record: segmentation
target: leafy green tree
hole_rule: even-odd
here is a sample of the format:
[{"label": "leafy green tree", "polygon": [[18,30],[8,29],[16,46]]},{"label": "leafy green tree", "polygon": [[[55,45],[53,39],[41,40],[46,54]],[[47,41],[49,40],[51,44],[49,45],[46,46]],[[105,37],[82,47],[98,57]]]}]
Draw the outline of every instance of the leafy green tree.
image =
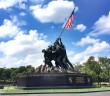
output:
[{"label": "leafy green tree", "polygon": [[0,80],[4,79],[3,78],[3,75],[2,77],[4,69],[5,68],[0,68]]},{"label": "leafy green tree", "polygon": [[11,68],[11,76],[12,80],[16,80],[18,76],[24,74],[28,73],[32,73],[35,72],[35,68],[30,65],[26,66],[21,66],[18,68]]},{"label": "leafy green tree", "polygon": [[29,65],[27,66],[26,67],[26,72],[31,73],[35,72],[35,68],[30,65]]},{"label": "leafy green tree", "polygon": [[110,58],[104,57],[99,57],[99,63],[101,66],[102,71],[100,75],[101,77],[101,79],[104,83],[106,81],[107,83],[110,79]]},{"label": "leafy green tree", "polygon": [[11,68],[11,80],[14,81],[16,79],[18,72],[17,68]]},{"label": "leafy green tree", "polygon": [[3,77],[2,77],[5,83],[6,80],[10,80],[11,78],[11,74],[10,76],[11,72],[9,68],[5,69],[7,68],[5,68],[2,74]]},{"label": "leafy green tree", "polygon": [[74,68],[76,72],[83,72],[83,67],[85,67],[81,64],[79,64],[75,65],[75,68]]},{"label": "leafy green tree", "polygon": [[84,66],[82,70],[82,72],[90,75],[93,77],[94,82],[97,82],[95,81],[99,82],[100,78],[101,68],[100,64],[96,61],[95,62],[95,58],[92,56],[90,57],[88,58],[90,59],[86,60],[88,61],[83,64]]}]

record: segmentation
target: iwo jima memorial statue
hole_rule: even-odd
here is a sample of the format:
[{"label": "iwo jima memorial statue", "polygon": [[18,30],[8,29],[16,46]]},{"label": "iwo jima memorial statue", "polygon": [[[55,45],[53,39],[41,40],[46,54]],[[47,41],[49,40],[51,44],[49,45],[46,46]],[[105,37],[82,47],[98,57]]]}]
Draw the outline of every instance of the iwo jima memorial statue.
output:
[{"label": "iwo jima memorial statue", "polygon": [[[69,60],[66,53],[66,49],[64,45],[61,40],[61,36],[65,28],[70,28],[72,26],[74,10],[73,10],[62,31],[60,35],[56,40],[53,45],[49,46],[48,47],[47,49],[43,49],[42,52],[44,55],[44,65],[42,65],[37,68],[35,73],[25,74],[19,76],[17,82],[17,87],[20,88],[26,89],[37,88],[71,88],[88,87],[92,87],[92,77],[86,74],[84,74],[77,72],[74,71],[74,67],[73,66]],[[53,66],[52,61],[53,59],[55,62],[55,64]]]}]

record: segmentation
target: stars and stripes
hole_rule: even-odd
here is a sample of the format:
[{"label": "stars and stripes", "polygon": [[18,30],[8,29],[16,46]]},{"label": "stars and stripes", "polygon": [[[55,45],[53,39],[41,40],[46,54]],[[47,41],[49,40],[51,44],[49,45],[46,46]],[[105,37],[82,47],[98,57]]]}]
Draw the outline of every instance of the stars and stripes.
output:
[{"label": "stars and stripes", "polygon": [[72,27],[74,16],[74,9],[68,20],[65,26],[66,29],[70,29],[68,28]]},{"label": "stars and stripes", "polygon": [[72,27],[73,22],[74,18],[74,12],[75,8],[74,8],[70,16],[67,21],[60,34],[58,38],[60,38],[63,33],[65,28],[68,29],[71,27]]}]

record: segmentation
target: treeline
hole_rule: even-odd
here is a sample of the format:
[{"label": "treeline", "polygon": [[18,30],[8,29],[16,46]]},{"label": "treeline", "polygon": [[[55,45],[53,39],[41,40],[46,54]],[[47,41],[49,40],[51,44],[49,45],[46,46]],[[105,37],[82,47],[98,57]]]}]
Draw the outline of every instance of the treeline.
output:
[{"label": "treeline", "polygon": [[21,66],[18,68],[0,68],[0,82],[15,82],[17,78],[20,74],[31,73],[35,72],[35,68],[30,65],[26,66]]},{"label": "treeline", "polygon": [[[110,58],[104,57],[99,57],[97,62],[96,60],[95,62],[95,57],[91,56],[85,63],[81,64],[77,64],[73,67],[75,67],[74,69],[75,71],[91,75],[93,77],[93,81],[96,82],[110,82]],[[0,68],[0,81],[4,82],[7,81],[16,81],[17,77],[22,74],[29,73],[33,73],[35,72],[35,68],[30,65],[26,66],[21,66],[18,68]]]},{"label": "treeline", "polygon": [[97,83],[104,82],[110,82],[110,58],[104,57],[99,57],[97,62],[96,60],[95,62],[95,57],[92,56],[90,57],[89,58],[86,62],[82,64],[78,64],[75,66],[75,70],[80,72],[88,74],[92,76],[94,82],[99,82]]}]

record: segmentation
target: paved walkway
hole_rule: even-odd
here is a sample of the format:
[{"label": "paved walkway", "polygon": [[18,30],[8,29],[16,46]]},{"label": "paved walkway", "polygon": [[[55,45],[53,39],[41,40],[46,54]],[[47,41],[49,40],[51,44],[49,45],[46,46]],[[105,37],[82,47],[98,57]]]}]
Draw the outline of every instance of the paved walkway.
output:
[{"label": "paved walkway", "polygon": [[100,92],[86,93],[67,93],[63,94],[65,93],[55,94],[25,94],[11,95],[0,95],[1,96],[110,96],[110,91],[105,91],[107,92]]}]

